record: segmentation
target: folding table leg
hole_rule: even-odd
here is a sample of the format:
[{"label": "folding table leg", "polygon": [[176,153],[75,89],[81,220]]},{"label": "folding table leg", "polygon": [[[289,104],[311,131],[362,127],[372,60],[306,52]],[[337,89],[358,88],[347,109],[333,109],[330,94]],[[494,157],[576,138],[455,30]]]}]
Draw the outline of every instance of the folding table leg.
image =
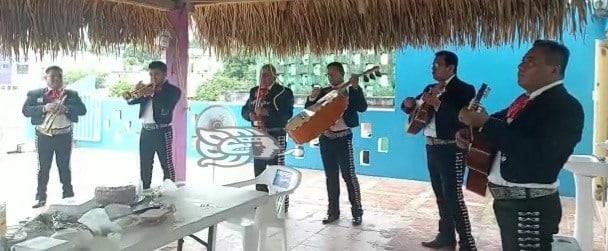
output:
[{"label": "folding table leg", "polygon": [[182,251],[183,247],[184,239],[179,239],[178,242],[177,247],[177,251]]},{"label": "folding table leg", "polygon": [[216,227],[218,226],[214,225],[208,228],[208,233],[207,250],[210,251],[215,251],[216,237],[217,239],[216,233],[217,235]]},{"label": "folding table leg", "polygon": [[[216,225],[215,225],[208,227],[208,241],[206,242],[194,235],[190,235],[188,236],[196,241],[206,247],[208,251],[215,251],[216,233]],[[182,251],[183,247],[184,239],[182,238],[178,240],[177,251]]]}]

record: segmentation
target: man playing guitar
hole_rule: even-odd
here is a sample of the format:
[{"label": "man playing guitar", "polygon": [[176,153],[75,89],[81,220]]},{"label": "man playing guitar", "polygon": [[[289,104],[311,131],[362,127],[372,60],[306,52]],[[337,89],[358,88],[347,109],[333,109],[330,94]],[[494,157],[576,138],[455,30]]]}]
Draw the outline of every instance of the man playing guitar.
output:
[{"label": "man playing guitar", "polygon": [[[480,135],[485,141],[494,144],[498,150],[488,177],[490,192],[494,198],[494,210],[500,230],[503,250],[552,250],[553,234],[557,234],[562,212],[558,190],[558,174],[581,138],[584,120],[582,106],[562,85],[569,56],[569,51],[565,46],[553,41],[539,40],[534,43],[533,48],[528,51],[519,65],[518,83],[526,92],[516,99],[510,107],[490,116],[484,111],[470,111],[464,108],[460,113],[460,121],[475,128],[481,128]],[[470,140],[464,131],[459,131],[457,137],[460,147],[467,147]]]},{"label": "man playing guitar", "polygon": [[422,93],[415,98],[409,97],[404,100],[401,107],[406,114],[411,114],[416,108],[418,99],[432,106],[434,115],[429,123],[424,129],[424,134],[426,138],[427,162],[433,190],[437,199],[440,218],[439,223],[439,232],[433,241],[422,242],[423,246],[434,248],[455,247],[456,241],[454,230],[458,231],[460,250],[476,250],[475,242],[471,234],[471,230],[467,208],[464,201],[462,190],[464,167],[463,151],[457,147],[454,138],[455,133],[465,126],[458,121],[458,111],[467,105],[470,100],[475,96],[475,91],[474,87],[460,80],[456,77],[458,58],[453,52],[445,51],[436,52],[432,68],[433,77],[439,83],[427,86]]}]

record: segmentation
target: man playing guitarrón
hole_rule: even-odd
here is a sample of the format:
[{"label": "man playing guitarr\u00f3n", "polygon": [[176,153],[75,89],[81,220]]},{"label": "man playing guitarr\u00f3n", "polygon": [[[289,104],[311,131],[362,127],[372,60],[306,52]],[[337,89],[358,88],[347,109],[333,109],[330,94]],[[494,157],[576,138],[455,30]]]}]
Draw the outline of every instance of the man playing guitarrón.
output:
[{"label": "man playing guitarr\u00f3n", "polygon": [[[351,204],[351,211],[353,218],[352,222],[355,226],[361,224],[363,211],[361,204],[361,195],[353,158],[352,133],[351,128],[359,126],[359,120],[358,113],[366,111],[368,106],[362,88],[358,86],[358,77],[354,77],[350,79],[351,86],[346,89],[348,98],[348,105],[342,117],[332,126],[319,137],[320,149],[322,159],[325,172],[328,197],[328,205],[327,218],[322,221],[323,224],[329,224],[339,219],[340,212],[339,205],[340,186],[339,181],[339,173],[340,171],[347,187],[349,200]],[[320,89],[313,89],[313,93],[309,96],[304,107],[309,107],[313,105],[320,99],[336,88],[344,82],[344,69],[342,64],[338,62],[334,62],[327,65],[327,75],[331,86]]]}]

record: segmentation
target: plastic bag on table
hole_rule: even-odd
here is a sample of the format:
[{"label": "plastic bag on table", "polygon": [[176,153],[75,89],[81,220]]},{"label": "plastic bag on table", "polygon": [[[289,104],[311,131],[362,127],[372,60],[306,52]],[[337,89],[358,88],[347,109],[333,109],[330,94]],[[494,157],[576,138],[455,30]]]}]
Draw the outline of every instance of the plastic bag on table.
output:
[{"label": "plastic bag on table", "polygon": [[119,232],[123,229],[117,224],[111,221],[104,208],[98,208],[90,211],[85,214],[77,221],[87,226],[94,234],[99,235],[106,235],[113,232]]}]

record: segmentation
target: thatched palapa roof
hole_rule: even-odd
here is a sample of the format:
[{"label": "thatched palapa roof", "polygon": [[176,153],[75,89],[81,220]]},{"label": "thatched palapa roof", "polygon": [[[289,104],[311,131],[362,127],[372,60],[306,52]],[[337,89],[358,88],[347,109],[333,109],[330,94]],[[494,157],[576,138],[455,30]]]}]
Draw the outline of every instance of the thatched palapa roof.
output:
[{"label": "thatched palapa roof", "polygon": [[542,38],[560,39],[565,31],[580,32],[587,18],[587,4],[584,0],[316,0],[182,0],[0,0],[0,53],[5,55],[18,54],[29,49],[38,52],[73,52],[82,49],[86,36],[97,49],[114,49],[118,44],[131,43],[153,49],[157,37],[162,31],[173,29],[165,12],[183,4],[188,4],[200,41],[221,55],[228,55],[241,52],[256,53],[272,51],[278,54],[287,55],[310,51],[314,53],[336,52],[345,49],[394,49],[406,46],[478,45],[482,43],[490,46],[514,43]]},{"label": "thatched palapa roof", "polygon": [[193,15],[197,25],[199,34],[209,46],[218,50],[219,54],[231,54],[238,50],[250,52],[263,52],[270,48],[279,54],[297,53],[306,50],[319,53],[349,49],[395,49],[407,45],[412,46],[477,45],[481,42],[491,46],[534,40],[538,38],[561,38],[565,27],[573,32],[580,30],[586,19],[586,0],[572,0],[569,6],[567,0],[334,0],[330,1],[318,0],[294,0],[292,1],[269,1],[217,4],[196,6]]},{"label": "thatched palapa roof", "polygon": [[69,52],[79,51],[85,44],[86,35],[90,41],[91,45],[99,49],[108,48],[125,43],[133,43],[137,45],[150,47],[154,45],[154,40],[163,29],[170,29],[170,24],[163,10],[129,4],[100,0],[0,0],[0,48],[0,53],[9,56],[13,53],[18,55],[30,49],[39,53],[48,52],[56,53],[60,51]]}]

